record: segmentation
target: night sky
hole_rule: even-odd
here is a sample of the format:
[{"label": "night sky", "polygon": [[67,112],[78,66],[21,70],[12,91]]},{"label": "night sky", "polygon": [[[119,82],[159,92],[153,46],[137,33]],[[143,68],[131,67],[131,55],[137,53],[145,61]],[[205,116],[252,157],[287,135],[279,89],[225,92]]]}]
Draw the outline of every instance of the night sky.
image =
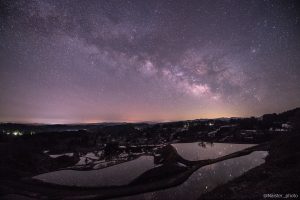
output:
[{"label": "night sky", "polygon": [[300,106],[300,9],[299,1],[250,1],[186,1],[151,0],[121,1],[85,1],[1,0],[0,19],[0,122],[80,123],[111,121],[166,121],[205,118],[241,116],[259,116],[265,113],[280,112]]}]

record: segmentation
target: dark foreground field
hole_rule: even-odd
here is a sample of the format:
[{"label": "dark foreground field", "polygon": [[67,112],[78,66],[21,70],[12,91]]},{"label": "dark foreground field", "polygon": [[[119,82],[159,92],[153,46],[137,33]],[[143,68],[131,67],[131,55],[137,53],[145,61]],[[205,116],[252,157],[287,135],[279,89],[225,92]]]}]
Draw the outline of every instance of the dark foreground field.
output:
[{"label": "dark foreground field", "polygon": [[[125,198],[129,200],[151,199],[160,200],[170,199],[174,200],[181,199],[183,195],[193,199],[268,199],[282,197],[297,199],[299,195],[300,175],[300,128],[300,108],[279,114],[269,114],[259,118],[200,120],[152,124],[103,124],[81,125],[35,125],[13,124],[1,124],[0,137],[0,199],[53,199],[92,199]],[[124,166],[145,156],[152,159],[153,166],[135,176],[128,182],[120,184],[105,184],[92,186],[80,185],[67,185],[35,179],[37,175],[66,170],[73,170],[78,172],[104,170],[116,166]],[[224,163],[246,157],[257,151],[269,153],[264,163],[264,159],[254,168],[249,171],[243,169],[244,165],[250,166],[248,162],[237,162],[234,169],[231,164],[225,167]],[[199,157],[195,160],[186,158],[175,148],[176,144],[185,145],[189,150],[189,154],[204,152],[211,148],[214,153],[220,153],[217,157]],[[214,182],[213,175],[204,180],[198,172],[205,168],[212,168],[212,171],[203,171],[207,176],[212,172],[226,171],[226,177],[217,175],[217,180],[212,187],[207,187],[208,182]],[[225,147],[234,146],[234,144],[243,145],[247,147],[226,153]],[[236,170],[242,169],[238,175],[232,177],[225,169]],[[184,185],[188,185],[187,190],[176,190]],[[118,183],[122,182],[119,175],[114,177]],[[198,145],[200,149],[190,149],[194,144]],[[197,181],[189,182],[192,177],[196,177]],[[180,193],[180,198],[173,193],[174,191]],[[218,146],[222,146],[221,153],[219,149],[213,149]],[[98,176],[94,176],[98,180],[105,182]],[[160,192],[166,192],[167,196],[163,196]],[[123,173],[130,171],[125,167]],[[220,168],[214,169],[217,164]],[[92,153],[93,157],[87,157]],[[256,157],[251,160],[255,162]],[[110,174],[108,179],[112,179]]]},{"label": "dark foreground field", "polygon": [[[80,190],[70,187],[58,187],[53,185],[38,183],[26,180],[22,181],[11,177],[6,181],[1,179],[1,191],[7,193],[21,194],[25,196],[33,197],[37,195],[34,199],[46,198],[47,199],[76,199],[79,197],[82,199],[105,199],[108,197],[115,197],[124,195],[137,194],[142,191],[146,192],[152,190],[174,186],[182,182],[194,171],[201,166],[247,154],[255,150],[269,149],[269,153],[265,163],[247,172],[243,175],[199,197],[199,199],[264,199],[265,195],[289,195],[296,198],[298,194],[298,188],[300,184],[300,146],[298,142],[300,138],[299,134],[292,134],[279,137],[272,141],[248,150],[239,152],[219,159],[206,162],[190,163],[190,169],[184,172],[178,170],[178,176],[173,174],[171,178],[163,179],[163,174],[159,172],[153,174],[162,178],[162,180],[154,183],[147,184],[147,178],[133,187],[113,188],[105,190],[81,188]],[[174,156],[171,152],[168,156]],[[8,173],[10,170],[6,170]]]}]

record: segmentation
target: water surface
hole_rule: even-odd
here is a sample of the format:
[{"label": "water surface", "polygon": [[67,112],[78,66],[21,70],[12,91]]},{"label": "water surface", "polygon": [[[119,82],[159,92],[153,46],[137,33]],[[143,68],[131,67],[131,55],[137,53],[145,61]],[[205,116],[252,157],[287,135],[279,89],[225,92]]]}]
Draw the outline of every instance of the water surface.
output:
[{"label": "water surface", "polygon": [[[152,156],[142,156],[137,159],[112,166],[106,168],[86,171],[67,170],[63,170],[51,172],[43,174],[33,177],[35,179],[41,180],[45,182],[53,183],[61,185],[78,186],[92,187],[111,186],[119,186],[129,184],[133,180],[148,170],[155,167],[154,160]],[[179,155],[188,160],[196,160],[211,159],[223,156],[244,149],[254,145],[244,144],[238,144],[214,143],[214,144],[203,142],[205,143],[194,142],[196,143],[180,143],[172,144],[177,150]],[[94,154],[89,153],[84,157],[88,156],[94,158]]]},{"label": "water surface", "polygon": [[219,143],[198,142],[193,142],[195,143],[178,143],[172,144],[175,148],[177,151],[179,155],[188,160],[199,160],[212,159],[224,156],[244,149],[255,145],[253,144],[239,144]]},{"label": "water surface", "polygon": [[120,185],[124,185],[130,183],[133,179],[137,177],[146,171],[154,167],[153,156],[142,156],[137,159],[117,165],[112,166],[107,168],[96,170],[85,171],[67,170],[63,170],[51,172],[43,174],[33,177],[35,179],[41,180],[45,182],[53,183],[61,185],[80,186],[90,187],[94,187]]},{"label": "water surface", "polygon": [[202,194],[211,190],[217,186],[225,183],[232,179],[241,175],[247,171],[265,162],[264,158],[269,154],[265,151],[257,151],[248,155],[227,160],[223,161],[213,164],[205,166],[199,169],[190,176],[185,182],[178,186],[171,188],[154,192],[131,196],[116,199],[121,200],[164,200],[168,199],[173,200],[181,199],[194,200],[198,199]]}]

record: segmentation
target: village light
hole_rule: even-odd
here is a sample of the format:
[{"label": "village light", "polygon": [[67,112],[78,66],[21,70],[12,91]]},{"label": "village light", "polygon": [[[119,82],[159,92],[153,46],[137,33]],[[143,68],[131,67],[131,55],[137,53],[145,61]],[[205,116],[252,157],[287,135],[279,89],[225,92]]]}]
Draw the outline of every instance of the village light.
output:
[{"label": "village light", "polygon": [[19,131],[14,131],[11,133],[15,136],[19,136],[23,135],[23,133]]}]

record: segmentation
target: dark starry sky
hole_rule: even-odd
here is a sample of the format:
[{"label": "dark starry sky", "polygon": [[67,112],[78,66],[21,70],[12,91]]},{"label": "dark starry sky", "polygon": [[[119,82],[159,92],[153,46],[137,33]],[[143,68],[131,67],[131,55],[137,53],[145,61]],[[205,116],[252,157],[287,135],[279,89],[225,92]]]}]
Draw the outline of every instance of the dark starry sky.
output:
[{"label": "dark starry sky", "polygon": [[116,121],[157,121],[236,116],[258,116],[264,113],[279,112],[296,107],[300,105],[300,22],[299,1],[250,1],[185,1],[152,0],[146,1],[139,0],[133,1],[91,1],[1,0],[0,23],[0,121],[58,123]]}]

